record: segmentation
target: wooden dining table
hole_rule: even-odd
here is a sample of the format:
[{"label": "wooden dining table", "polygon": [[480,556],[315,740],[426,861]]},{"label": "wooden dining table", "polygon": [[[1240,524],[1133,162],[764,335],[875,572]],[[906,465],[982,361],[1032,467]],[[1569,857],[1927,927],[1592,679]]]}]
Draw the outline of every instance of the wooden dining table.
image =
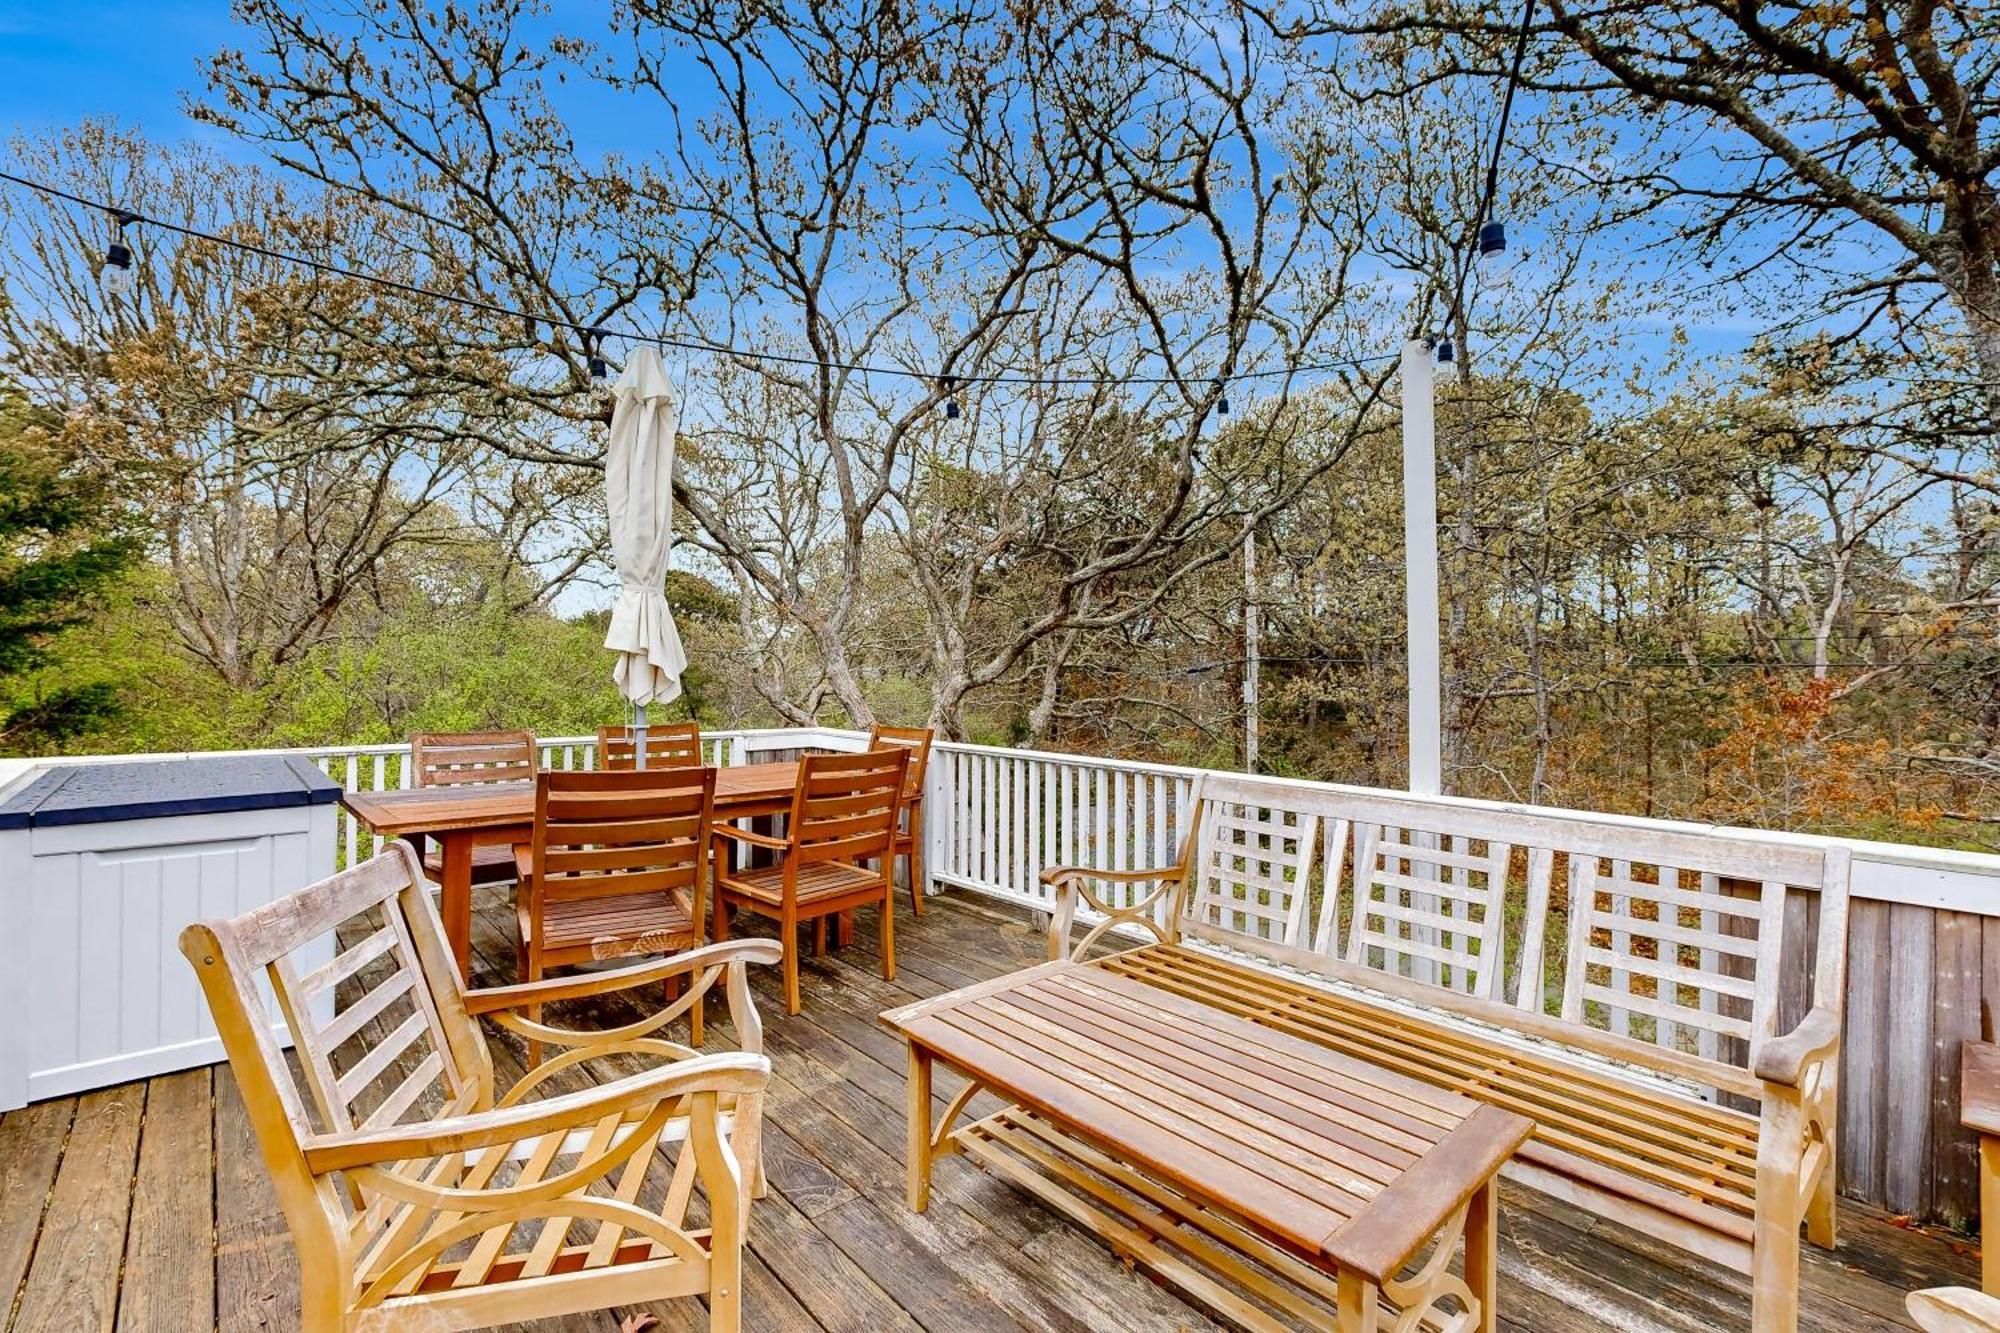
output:
[{"label": "wooden dining table", "polygon": [[[445,931],[462,976],[470,977],[471,898],[473,853],[478,845],[523,843],[532,836],[536,785],[519,781],[396,790],[343,792],[342,801],[354,818],[378,836],[405,838],[421,847],[423,838],[436,838],[441,850],[440,909]],[[730,819],[785,813],[791,808],[800,764],[795,760],[718,768],[714,800],[717,818]]]}]

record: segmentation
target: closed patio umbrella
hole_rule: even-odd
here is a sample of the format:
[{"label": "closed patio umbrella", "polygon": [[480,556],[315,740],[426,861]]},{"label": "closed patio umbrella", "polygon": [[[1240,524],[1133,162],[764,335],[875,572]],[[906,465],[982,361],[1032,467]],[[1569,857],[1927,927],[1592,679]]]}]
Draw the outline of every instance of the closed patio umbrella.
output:
[{"label": "closed patio umbrella", "polygon": [[611,544],[620,587],[604,645],[619,654],[613,675],[622,695],[636,707],[638,761],[643,767],[647,705],[672,701],[679,696],[686,658],[664,591],[672,528],[672,480],[679,412],[677,397],[655,349],[643,345],[630,357],[617,383],[606,463],[606,494]]}]

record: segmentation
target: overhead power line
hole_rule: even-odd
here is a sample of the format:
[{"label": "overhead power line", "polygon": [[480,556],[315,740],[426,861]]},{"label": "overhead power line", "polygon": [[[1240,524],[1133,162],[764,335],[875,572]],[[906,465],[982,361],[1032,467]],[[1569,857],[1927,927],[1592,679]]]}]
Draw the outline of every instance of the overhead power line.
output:
[{"label": "overhead power line", "polygon": [[580,323],[568,318],[522,310],[479,297],[438,290],[152,216],[101,200],[84,197],[30,178],[0,170],[0,180],[110,217],[119,228],[106,264],[124,274],[132,261],[124,238],[124,227],[143,225],[347,280],[519,321],[569,330],[581,338],[596,370],[602,363],[597,353],[603,341],[610,340],[747,361],[827,369],[867,375],[904,378],[938,386],[947,394],[963,386],[1084,387],[1127,385],[1169,385],[1205,381],[1217,386],[1344,370],[1363,369],[1396,361],[1401,353],[1345,358],[1224,374],[1087,376],[926,371],[866,362],[842,362],[778,352],[753,350],[692,338]]}]

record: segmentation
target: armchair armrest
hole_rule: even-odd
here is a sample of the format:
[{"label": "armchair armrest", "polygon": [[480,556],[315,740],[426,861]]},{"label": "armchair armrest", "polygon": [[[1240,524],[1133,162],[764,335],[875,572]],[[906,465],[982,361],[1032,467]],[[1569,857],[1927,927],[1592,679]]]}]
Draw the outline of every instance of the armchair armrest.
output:
[{"label": "armchair armrest", "polygon": [[[1184,864],[1167,867],[1130,870],[1105,870],[1076,866],[1057,866],[1044,869],[1040,880],[1055,890],[1048,931],[1048,955],[1051,960],[1080,959],[1110,930],[1122,924],[1139,925],[1164,944],[1177,939],[1181,893],[1187,876]],[[1157,883],[1159,887],[1126,907],[1115,907],[1098,896],[1086,882],[1093,879],[1130,884]],[[1070,936],[1079,900],[1103,918],[1073,947]],[[1164,899],[1166,923],[1164,929],[1152,913]]]},{"label": "armchair armrest", "polygon": [[1906,1298],[1906,1308],[1918,1327],[1929,1333],[1972,1333],[1976,1330],[2000,1333],[2000,1299],[1967,1287],[1947,1287],[1912,1292]]},{"label": "armchair armrest", "polygon": [[669,977],[732,963],[780,963],[783,949],[777,940],[743,939],[710,944],[666,958],[618,969],[466,991],[464,998],[467,1011],[475,1015],[609,993],[662,981]]},{"label": "armchair armrest", "polygon": [[791,845],[789,840],[761,834],[725,823],[711,823],[710,834],[725,837],[733,841],[779,851],[788,850]]},{"label": "armchair armrest", "polygon": [[770,1064],[762,1055],[739,1051],[703,1056],[543,1100],[414,1124],[312,1136],[305,1146],[306,1166],[315,1174],[462,1153],[589,1125],[610,1115],[647,1111],[667,1099],[693,1093],[754,1095],[762,1091],[769,1078]]},{"label": "armchair armrest", "polygon": [[1796,1088],[1810,1066],[1838,1051],[1841,1035],[1841,1016],[1835,1008],[1822,1006],[1812,1009],[1792,1031],[1766,1041],[1758,1052],[1753,1071],[1757,1078],[1766,1082]]},{"label": "armchair armrest", "polygon": [[532,843],[516,843],[512,849],[517,882],[524,884],[533,877],[535,866]]}]

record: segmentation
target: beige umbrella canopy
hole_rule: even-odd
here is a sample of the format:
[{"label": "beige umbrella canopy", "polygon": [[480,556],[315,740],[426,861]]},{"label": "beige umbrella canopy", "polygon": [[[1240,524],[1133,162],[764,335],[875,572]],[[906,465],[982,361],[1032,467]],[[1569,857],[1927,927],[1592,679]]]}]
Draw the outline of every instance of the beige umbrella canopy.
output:
[{"label": "beige umbrella canopy", "polygon": [[618,654],[613,675],[620,691],[636,708],[642,757],[647,705],[672,701],[679,696],[686,658],[664,590],[672,530],[672,479],[679,414],[678,400],[655,349],[643,345],[630,357],[614,389],[615,403],[606,462],[606,495],[612,551],[620,586],[604,645]]}]

